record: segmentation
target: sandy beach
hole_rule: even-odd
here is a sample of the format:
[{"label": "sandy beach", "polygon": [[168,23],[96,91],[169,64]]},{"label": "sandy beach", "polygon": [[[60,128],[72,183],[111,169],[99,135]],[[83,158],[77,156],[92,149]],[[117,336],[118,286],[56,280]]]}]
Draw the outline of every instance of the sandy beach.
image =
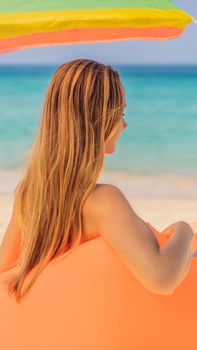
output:
[{"label": "sandy beach", "polygon": [[[145,221],[149,222],[159,231],[163,230],[168,225],[179,220],[190,221],[197,221],[197,207],[196,184],[197,182],[195,177],[179,177],[171,175],[167,176],[166,175],[160,176],[132,175],[120,173],[109,173],[103,172],[100,177],[98,183],[110,183],[118,187],[124,194],[130,203],[135,212]],[[0,195],[0,242],[1,242],[11,216],[13,204],[13,192],[19,178],[19,172],[12,175],[10,173],[9,182],[9,187],[5,177],[5,173],[1,172],[0,177],[1,188]]]}]

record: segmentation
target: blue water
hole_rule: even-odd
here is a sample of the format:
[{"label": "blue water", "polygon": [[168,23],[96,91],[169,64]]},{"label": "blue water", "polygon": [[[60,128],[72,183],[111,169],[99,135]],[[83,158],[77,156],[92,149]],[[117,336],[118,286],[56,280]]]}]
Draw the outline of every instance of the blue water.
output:
[{"label": "blue water", "polygon": [[[115,153],[106,156],[105,163],[105,170],[121,171],[131,173],[165,173],[197,175],[197,66],[181,66],[169,65],[137,66],[113,65],[119,72],[126,91],[127,106],[125,110],[125,116],[128,126],[121,135],[117,143]],[[24,162],[25,154],[32,143],[36,134],[46,91],[51,78],[58,66],[0,66],[0,104],[1,108],[0,117],[0,168],[9,170],[18,168]]]}]

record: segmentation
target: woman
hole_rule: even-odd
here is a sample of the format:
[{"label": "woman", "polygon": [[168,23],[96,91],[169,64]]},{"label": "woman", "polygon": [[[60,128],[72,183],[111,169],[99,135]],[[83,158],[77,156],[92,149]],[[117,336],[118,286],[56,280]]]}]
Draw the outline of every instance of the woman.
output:
[{"label": "woman", "polygon": [[[186,276],[190,268],[192,253],[192,246],[195,231],[194,224],[180,221],[169,226],[162,232],[170,237],[164,246],[160,248],[154,233],[154,228],[137,215],[121,191],[115,186],[107,184],[100,184],[96,182],[102,169],[105,155],[113,153],[116,147],[116,142],[127,125],[124,119],[124,110],[126,106],[125,90],[121,82],[119,74],[110,66],[87,59],[76,59],[63,64],[57,69],[52,78],[45,98],[39,130],[30,155],[25,174],[16,189],[15,193],[13,214],[2,243],[0,254],[0,273],[12,271],[6,280],[9,294],[14,296],[17,303],[21,302],[28,291],[33,293],[35,280],[39,280],[39,273],[54,259],[69,254],[80,245],[101,236],[120,257],[140,283],[150,292],[166,295],[172,294],[175,289]],[[30,277],[27,284],[26,277]]]}]

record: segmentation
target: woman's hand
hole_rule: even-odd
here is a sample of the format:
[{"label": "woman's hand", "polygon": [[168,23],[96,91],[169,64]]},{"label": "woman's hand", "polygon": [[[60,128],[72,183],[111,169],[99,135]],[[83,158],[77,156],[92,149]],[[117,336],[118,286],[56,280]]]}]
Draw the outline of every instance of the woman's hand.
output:
[{"label": "woman's hand", "polygon": [[[176,226],[179,222],[176,222],[170,225],[162,231],[160,232],[163,234],[165,234],[165,236],[170,237],[174,230]],[[197,235],[197,221],[192,221],[190,222],[186,222],[191,228],[195,235],[196,233]]]},{"label": "woman's hand", "polygon": [[176,227],[176,225],[180,222],[176,222],[168,226],[162,231],[161,230],[161,234],[163,234],[167,237],[170,237],[171,236],[173,232]]},{"label": "woman's hand", "polygon": [[[170,225],[162,231],[160,232],[163,234],[167,237],[170,237],[172,234],[177,224],[177,223],[177,222]],[[187,222],[193,231],[195,235],[196,233],[197,235],[197,221],[190,221],[192,222]],[[192,256],[197,258],[197,248],[194,248],[192,251]]]}]

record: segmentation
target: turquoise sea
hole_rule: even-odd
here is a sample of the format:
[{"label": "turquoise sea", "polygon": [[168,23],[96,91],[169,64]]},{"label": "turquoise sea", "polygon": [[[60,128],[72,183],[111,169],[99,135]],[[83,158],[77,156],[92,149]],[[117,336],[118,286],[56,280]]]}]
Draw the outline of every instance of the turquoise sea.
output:
[{"label": "turquoise sea", "polygon": [[[119,72],[126,91],[127,105],[125,112],[125,116],[128,126],[123,132],[118,140],[115,153],[106,156],[105,165],[105,171],[119,172],[136,175],[167,174],[197,176],[197,65],[113,65]],[[14,66],[0,66],[0,169],[7,172],[17,170],[24,162],[25,154],[32,143],[37,132],[44,96],[51,78],[58,66],[35,65],[31,66],[18,65]]]}]

